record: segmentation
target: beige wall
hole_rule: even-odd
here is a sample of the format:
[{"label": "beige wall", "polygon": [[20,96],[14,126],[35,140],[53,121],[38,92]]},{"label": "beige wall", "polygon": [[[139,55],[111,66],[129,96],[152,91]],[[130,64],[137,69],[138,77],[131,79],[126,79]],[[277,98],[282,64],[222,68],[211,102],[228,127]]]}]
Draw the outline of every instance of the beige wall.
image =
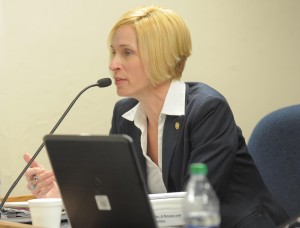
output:
[{"label": "beige wall", "polygon": [[[238,124],[243,130],[246,140],[259,119],[268,112],[283,106],[299,103],[300,68],[299,64],[300,54],[300,0],[229,0],[225,1],[209,0],[163,0],[159,1],[141,0],[118,0],[112,1],[86,0],[0,0],[0,58],[1,62],[0,115],[0,169],[2,180],[2,196],[24,166],[22,156],[24,152],[34,153],[42,141],[42,137],[50,131],[67,106],[80,90],[102,77],[108,76],[108,51],[106,47],[106,38],[111,27],[123,12],[133,7],[158,3],[163,6],[171,8],[184,18],[191,30],[193,42],[193,54],[189,60],[183,77],[183,81],[202,81],[214,87],[226,96],[231,106]],[[104,134],[108,132],[114,102],[119,99],[115,94],[115,87],[102,89],[95,88],[86,92],[76,104],[56,133],[84,133]],[[12,195],[28,194],[23,179]],[[38,156],[38,161],[49,167],[45,150]]]}]

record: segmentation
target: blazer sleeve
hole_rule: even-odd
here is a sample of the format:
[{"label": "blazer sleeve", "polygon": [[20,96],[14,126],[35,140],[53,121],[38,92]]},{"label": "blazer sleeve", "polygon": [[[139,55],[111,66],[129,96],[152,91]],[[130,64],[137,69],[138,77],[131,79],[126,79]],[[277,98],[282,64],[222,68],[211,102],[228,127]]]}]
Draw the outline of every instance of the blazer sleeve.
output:
[{"label": "blazer sleeve", "polygon": [[[235,123],[232,112],[225,98],[212,96],[201,102],[200,104],[194,105],[190,113],[188,124],[188,129],[190,149],[189,159],[188,163],[203,162],[208,166],[208,177],[215,190],[220,193],[222,186],[228,182],[230,175],[230,171],[239,148],[238,147],[238,142],[239,138],[238,135],[239,130]],[[189,180],[186,177],[185,181]]]}]

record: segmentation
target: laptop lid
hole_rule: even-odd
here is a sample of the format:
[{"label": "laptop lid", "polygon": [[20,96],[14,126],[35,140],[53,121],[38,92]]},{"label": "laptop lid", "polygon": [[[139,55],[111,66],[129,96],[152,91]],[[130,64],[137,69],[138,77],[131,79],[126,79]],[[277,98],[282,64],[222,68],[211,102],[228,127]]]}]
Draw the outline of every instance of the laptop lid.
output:
[{"label": "laptop lid", "polygon": [[60,189],[66,211],[72,228],[86,228],[103,227],[107,228],[126,227],[135,227],[152,228],[157,227],[153,212],[149,200],[146,185],[141,173],[141,169],[137,160],[131,137],[123,135],[97,136],[71,135],[45,135],[44,141],[47,152]]}]

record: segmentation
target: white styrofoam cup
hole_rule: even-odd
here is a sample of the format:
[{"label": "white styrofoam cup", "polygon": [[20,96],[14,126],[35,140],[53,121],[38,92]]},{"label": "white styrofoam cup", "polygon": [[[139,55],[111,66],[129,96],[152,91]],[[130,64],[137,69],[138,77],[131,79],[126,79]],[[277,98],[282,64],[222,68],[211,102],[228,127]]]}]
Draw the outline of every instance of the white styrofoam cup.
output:
[{"label": "white styrofoam cup", "polygon": [[32,222],[33,225],[36,226],[48,228],[60,228],[61,220],[61,216],[63,203],[61,198],[42,198],[38,199],[34,199],[28,200],[28,203],[30,211]]}]

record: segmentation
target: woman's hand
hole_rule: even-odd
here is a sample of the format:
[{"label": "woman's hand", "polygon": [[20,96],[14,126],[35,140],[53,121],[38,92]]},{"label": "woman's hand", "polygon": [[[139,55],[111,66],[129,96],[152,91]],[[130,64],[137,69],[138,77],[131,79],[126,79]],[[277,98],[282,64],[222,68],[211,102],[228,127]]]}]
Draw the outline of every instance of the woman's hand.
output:
[{"label": "woman's hand", "polygon": [[[24,175],[25,175],[27,182],[27,187],[35,197],[40,198],[49,198],[53,197],[54,198],[61,197],[59,189],[55,179],[54,173],[51,171],[46,171],[40,164],[35,161],[33,161],[30,168],[26,171]],[[23,156],[24,160],[28,163],[32,157],[27,153],[26,152]]]}]

